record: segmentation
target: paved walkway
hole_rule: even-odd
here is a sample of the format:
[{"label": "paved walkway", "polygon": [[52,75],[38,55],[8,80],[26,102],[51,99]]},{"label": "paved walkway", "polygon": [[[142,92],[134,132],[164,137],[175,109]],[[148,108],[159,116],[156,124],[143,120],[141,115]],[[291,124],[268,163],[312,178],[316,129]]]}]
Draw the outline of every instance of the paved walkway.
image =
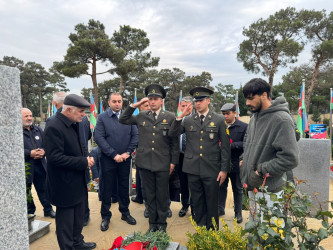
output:
[{"label": "paved walkway", "polygon": [[[97,249],[110,249],[115,238],[119,236],[125,237],[126,235],[135,231],[139,231],[146,232],[148,228],[148,219],[144,218],[143,214],[144,210],[144,205],[141,205],[131,202],[130,207],[131,214],[137,221],[137,225],[133,226],[129,225],[120,219],[120,213],[118,210],[118,204],[113,204],[111,210],[113,214],[110,224],[110,228],[105,232],[100,232],[100,225],[101,221],[100,212],[100,204],[97,193],[89,193],[89,200],[91,215],[91,220],[88,226],[84,227],[83,232],[86,241],[92,241],[97,243]],[[176,202],[172,202],[171,208],[173,212],[173,216],[167,220],[168,224],[167,230],[173,241],[178,242],[182,245],[185,245],[187,241],[186,232],[194,232],[194,229],[190,222],[189,218],[190,214],[188,213],[185,217],[181,218],[177,215],[181,207],[180,203]],[[43,217],[43,212],[35,191],[33,189],[33,196],[37,207],[36,216],[36,220],[42,220],[51,222],[50,232],[30,245],[30,250],[48,250],[59,249],[55,232],[55,223],[53,219]],[[226,215],[223,217],[229,226],[233,228],[233,217],[234,215],[232,207],[233,206],[232,201],[231,189],[230,187],[227,202]],[[322,246],[326,249],[333,249],[333,237],[331,237],[322,242]],[[309,225],[317,229],[320,225],[317,220],[309,219]],[[333,200],[333,182],[331,179],[330,186],[330,200]],[[249,214],[245,211],[243,211],[243,216],[246,220]],[[245,222],[240,225],[244,226]]]}]

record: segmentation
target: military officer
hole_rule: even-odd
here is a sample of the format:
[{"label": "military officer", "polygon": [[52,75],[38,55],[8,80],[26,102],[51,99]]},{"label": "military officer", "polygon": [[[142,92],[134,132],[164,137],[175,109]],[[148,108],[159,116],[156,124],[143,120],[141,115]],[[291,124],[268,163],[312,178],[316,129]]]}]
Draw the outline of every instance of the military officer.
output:
[{"label": "military officer", "polygon": [[[218,197],[219,187],[224,181],[230,169],[230,142],[226,126],[224,116],[212,112],[209,108],[210,96],[214,92],[208,88],[200,87],[196,87],[189,92],[194,98],[196,112],[191,115],[193,107],[191,103],[187,105],[184,111],[177,118],[173,123],[169,131],[169,136],[177,136],[185,132],[186,136],[186,149],[184,154],[183,171],[188,174],[188,181],[193,203],[194,215],[194,219],[198,225],[213,229],[212,218],[214,218],[218,226]],[[221,147],[219,144],[221,141]]]},{"label": "military officer", "polygon": [[[161,106],[166,93],[164,89],[158,85],[154,84],[146,87],[145,92],[146,97],[140,101],[129,106],[119,118],[119,122],[125,124],[135,124],[138,126],[139,138],[139,143],[136,152],[136,162],[141,168],[142,174],[144,181],[143,183],[147,198],[149,217],[149,231],[155,231],[160,230],[165,232],[167,225],[166,220],[168,212],[168,187],[169,177],[178,162],[179,156],[179,142],[178,137],[169,137],[168,135],[170,126],[175,119],[174,115],[167,111],[161,110]],[[136,116],[132,115],[135,109],[146,102],[149,102],[150,110],[141,112]]]}]

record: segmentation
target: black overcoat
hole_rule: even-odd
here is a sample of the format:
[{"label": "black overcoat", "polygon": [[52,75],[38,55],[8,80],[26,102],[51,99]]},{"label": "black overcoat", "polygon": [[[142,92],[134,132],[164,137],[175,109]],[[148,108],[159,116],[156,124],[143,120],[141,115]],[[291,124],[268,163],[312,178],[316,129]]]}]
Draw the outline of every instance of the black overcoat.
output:
[{"label": "black overcoat", "polygon": [[74,123],[61,113],[57,113],[54,119],[50,120],[45,130],[44,135],[44,148],[46,153],[47,163],[47,174],[46,187],[49,200],[53,205],[61,207],[71,207],[83,201],[87,195],[87,189],[85,181],[85,171],[88,165],[88,162],[79,139],[79,127],[77,123]]}]

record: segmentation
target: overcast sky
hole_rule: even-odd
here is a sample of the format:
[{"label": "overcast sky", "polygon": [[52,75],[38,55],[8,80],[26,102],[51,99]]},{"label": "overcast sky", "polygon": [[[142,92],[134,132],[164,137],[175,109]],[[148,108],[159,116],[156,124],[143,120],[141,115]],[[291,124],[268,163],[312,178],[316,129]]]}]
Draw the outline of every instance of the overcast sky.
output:
[{"label": "overcast sky", "polygon": [[[299,10],[303,8],[320,10],[325,9],[330,13],[333,9],[333,0],[237,0],[233,1],[213,0],[152,0],[148,1],[140,0],[52,0],[0,0],[0,59],[4,56],[14,56],[27,62],[32,61],[42,64],[46,68],[51,67],[53,62],[62,60],[70,42],[68,38],[69,34],[74,31],[74,26],[79,23],[87,24],[89,19],[99,20],[105,25],[107,34],[111,37],[114,31],[119,29],[119,25],[127,25],[144,30],[150,40],[148,51],[152,51],[152,56],[160,57],[159,69],[177,67],[186,72],[187,75],[197,75],[204,71],[211,73],[213,78],[213,86],[219,83],[228,84],[233,84],[238,88],[241,83],[245,83],[255,76],[244,70],[242,64],[237,61],[236,56],[239,45],[244,39],[242,35],[242,29],[261,17],[265,18],[283,8],[292,6]],[[65,78],[72,93],[79,93],[82,87],[92,87],[91,77],[81,77],[77,79]],[[310,58],[309,48],[300,55],[297,65],[308,62]],[[289,71],[289,68],[280,69],[275,78],[275,85],[281,80],[282,75]],[[115,77],[109,74],[98,77],[98,82]]]}]

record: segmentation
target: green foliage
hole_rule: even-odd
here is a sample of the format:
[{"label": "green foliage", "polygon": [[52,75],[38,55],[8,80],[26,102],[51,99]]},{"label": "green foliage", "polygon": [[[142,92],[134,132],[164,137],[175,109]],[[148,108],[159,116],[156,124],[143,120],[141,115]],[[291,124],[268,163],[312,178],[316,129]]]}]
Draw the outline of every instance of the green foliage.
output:
[{"label": "green foliage", "polygon": [[320,113],[317,108],[314,108],[313,110],[313,114],[311,118],[313,121],[313,122],[318,123],[322,120],[321,119]]},{"label": "green foliage", "polygon": [[18,68],[20,71],[20,78],[21,92],[23,107],[29,108],[35,116],[42,116],[47,110],[47,101],[52,98],[52,93],[56,91],[67,91],[66,84],[63,77],[61,76],[51,68],[47,71],[42,65],[35,62],[30,62],[24,63],[24,61],[14,57],[4,56],[2,61],[0,59],[0,65],[4,65]]},{"label": "green foliage", "polygon": [[197,232],[193,234],[189,233],[186,234],[189,240],[186,245],[189,250],[202,250],[200,249],[211,250],[222,249],[231,250],[246,249],[246,245],[247,241],[244,236],[245,232],[242,227],[237,224],[236,220],[234,220],[234,231],[233,233],[223,219],[221,219],[222,224],[222,228],[219,230],[217,230],[217,226],[215,221],[213,218],[213,224],[216,230],[209,229],[208,231],[205,226],[201,227],[196,224],[194,220],[190,217],[191,222]]},{"label": "green foliage", "polygon": [[243,35],[247,38],[240,45],[239,51],[237,54],[237,60],[243,63],[243,67],[248,71],[256,73],[259,73],[261,67],[263,70],[263,74],[268,76],[270,85],[272,86],[274,75],[278,67],[286,67],[288,63],[296,63],[298,54],[303,50],[304,45],[299,39],[301,36],[301,31],[304,25],[300,16],[294,7],[289,7],[279,11],[265,19],[260,18],[259,20],[253,23],[247,28],[243,28]]},{"label": "green foliage", "polygon": [[[327,217],[332,219],[333,215],[331,211],[324,211],[321,207],[314,218],[321,221],[323,227],[317,230],[308,227],[307,218],[312,217],[309,211],[309,207],[311,207],[313,202],[307,195],[300,192],[298,185],[306,181],[296,179],[295,185],[293,182],[288,182],[283,188],[284,194],[279,200],[274,193],[267,192],[267,187],[261,187],[260,191],[269,195],[274,203],[272,208],[267,207],[267,201],[264,195],[262,198],[254,197],[254,206],[259,209],[254,211],[250,211],[251,220],[245,224],[245,229],[248,234],[248,248],[253,249],[320,249],[320,242],[324,239],[333,234],[333,223],[328,223]],[[333,202],[330,202],[332,207]]]},{"label": "green foliage", "polygon": [[220,113],[222,112],[220,111],[222,106],[227,103],[234,103],[235,101],[235,96],[237,91],[232,84],[228,84],[224,85],[220,83],[216,86],[215,87],[215,91],[211,99],[212,99],[212,105],[215,112]]},{"label": "green foliage", "polygon": [[122,242],[122,246],[126,246],[133,242],[149,242],[149,244],[146,249],[153,249],[154,246],[156,246],[158,250],[165,250],[168,246],[171,240],[170,236],[168,234],[158,230],[159,231],[153,232],[148,232],[144,234],[141,232],[134,233],[133,236],[129,237]]}]

